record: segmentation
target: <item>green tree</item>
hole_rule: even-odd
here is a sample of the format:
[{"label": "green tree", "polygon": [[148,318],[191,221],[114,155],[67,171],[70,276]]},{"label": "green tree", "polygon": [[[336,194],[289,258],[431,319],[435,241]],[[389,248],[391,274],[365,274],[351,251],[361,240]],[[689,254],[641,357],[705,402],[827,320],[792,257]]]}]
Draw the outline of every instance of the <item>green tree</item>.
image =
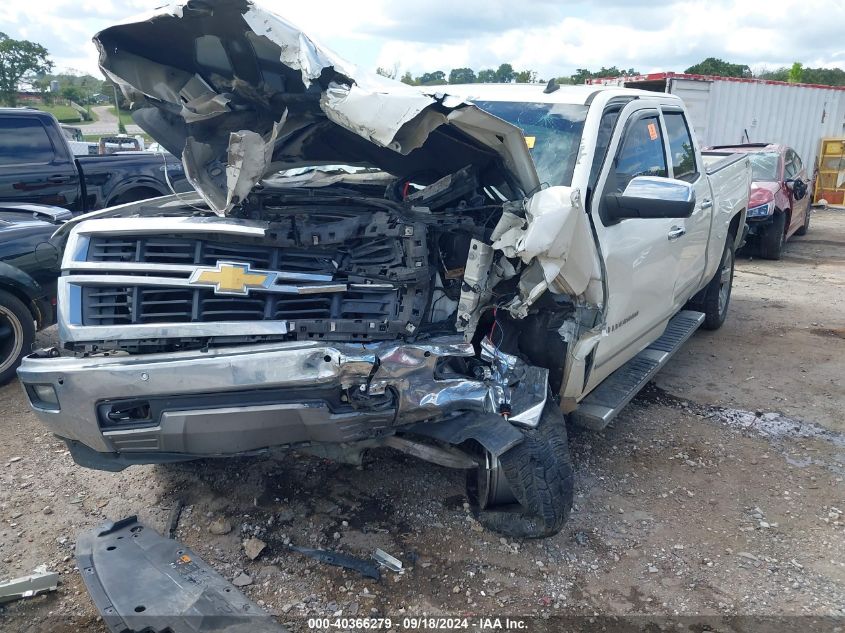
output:
[{"label": "green tree", "polygon": [[17,105],[17,93],[19,84],[23,81],[34,81],[37,75],[47,73],[53,68],[53,63],[48,58],[48,50],[41,45],[27,40],[15,40],[10,38],[4,33],[0,32],[0,100],[11,106]]},{"label": "green tree", "polygon": [[406,71],[400,79],[401,82],[410,85],[417,85],[416,81],[413,77],[410,71]]},{"label": "green tree", "polygon": [[76,86],[68,84],[60,89],[60,93],[63,98],[80,104],[86,100],[85,96],[80,88]]},{"label": "green tree", "polygon": [[492,69],[485,69],[478,72],[477,77],[477,81],[480,83],[495,83],[497,80],[496,75],[496,71]]},{"label": "green tree", "polygon": [[714,57],[710,57],[688,68],[684,72],[690,74],[712,75],[726,77],[751,77],[752,73],[748,65],[730,63]]},{"label": "green tree", "polygon": [[802,81],[806,83],[811,83],[824,85],[839,86],[845,85],[845,70],[838,68],[804,68],[802,74]]},{"label": "green tree", "polygon": [[592,71],[581,68],[577,69],[575,74],[571,75],[569,83],[576,85],[581,85],[586,83],[588,79],[611,78],[623,76],[631,76],[641,74],[633,68],[625,69],[620,69],[615,65],[611,67],[606,67],[602,66],[598,71]]},{"label": "green tree", "polygon": [[537,73],[532,70],[524,70],[515,73],[514,77],[516,82],[521,83],[532,83],[537,81]]},{"label": "green tree", "polygon": [[455,68],[450,71],[448,82],[451,84],[460,84],[475,83],[477,78],[473,69],[469,68]]},{"label": "green tree", "polygon": [[496,81],[500,83],[511,83],[514,79],[516,74],[511,64],[507,63],[502,63],[496,71]]},{"label": "green tree", "polygon": [[754,76],[761,79],[776,81],[788,81],[789,77],[789,68],[784,67],[773,70],[763,70]]},{"label": "green tree", "polygon": [[794,62],[789,71],[788,78],[789,83],[800,83],[802,80],[803,68],[803,64],[799,62]]},{"label": "green tree", "polygon": [[446,84],[446,74],[442,71],[438,70],[433,72],[426,72],[421,76],[416,78],[418,85],[442,85]]},{"label": "green tree", "polygon": [[[805,83],[835,86],[841,86],[845,85],[845,71],[838,68],[814,68],[802,67],[800,81]],[[758,73],[756,77],[762,79],[778,81],[790,81],[790,75],[792,68],[783,67],[773,70],[764,70]]]}]

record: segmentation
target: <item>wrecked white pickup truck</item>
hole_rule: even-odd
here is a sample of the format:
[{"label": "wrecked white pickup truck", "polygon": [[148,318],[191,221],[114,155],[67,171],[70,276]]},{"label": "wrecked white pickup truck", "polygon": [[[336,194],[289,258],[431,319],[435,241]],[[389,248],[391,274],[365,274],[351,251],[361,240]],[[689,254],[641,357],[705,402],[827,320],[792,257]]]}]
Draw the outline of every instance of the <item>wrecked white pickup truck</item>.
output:
[{"label": "wrecked white pickup truck", "polygon": [[360,72],[317,45],[291,25],[243,0],[205,0],[107,29],[96,36],[102,69],[135,105],[134,119],[176,156],[201,196],[163,198],[104,210],[68,224],[59,236],[67,240],[59,289],[60,350],[42,350],[27,357],[18,372],[35,411],[83,466],[115,471],[130,465],[292,449],[355,462],[366,448],[388,446],[446,466],[468,469],[468,491],[483,524],[510,535],[536,537],[558,532],[572,507],[573,481],[564,418],[594,428],[604,427],[700,325],[713,330],[724,322],[730,296],[735,248],[742,240],[751,171],[741,155],[706,165],[677,96],[613,88],[512,85],[444,86],[438,95]]}]

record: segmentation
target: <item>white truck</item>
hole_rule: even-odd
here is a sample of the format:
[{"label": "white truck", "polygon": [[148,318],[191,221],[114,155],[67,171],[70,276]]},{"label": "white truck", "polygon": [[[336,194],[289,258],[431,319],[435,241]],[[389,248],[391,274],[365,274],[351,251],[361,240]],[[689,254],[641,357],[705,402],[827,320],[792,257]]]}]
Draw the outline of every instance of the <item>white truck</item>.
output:
[{"label": "white truck", "polygon": [[[469,470],[468,492],[482,524],[512,536],[541,537],[560,531],[572,505],[573,483],[565,420],[599,429],[605,426],[698,327],[720,328],[728,311],[736,248],[743,238],[751,171],[743,155],[703,159],[681,101],[672,95],[615,88],[502,85],[444,86],[436,95],[360,72],[309,40],[290,24],[248,2],[216,0],[109,28],[97,36],[103,70],[136,105],[135,119],[182,163],[199,195],[163,198],[106,209],[68,223],[55,238],[66,241],[59,290],[60,350],[43,350],[26,357],[18,373],[38,418],[67,444],[77,463],[99,469],[296,449],[355,463],[366,448],[388,446],[443,465]],[[150,44],[167,37],[167,51]]]}]

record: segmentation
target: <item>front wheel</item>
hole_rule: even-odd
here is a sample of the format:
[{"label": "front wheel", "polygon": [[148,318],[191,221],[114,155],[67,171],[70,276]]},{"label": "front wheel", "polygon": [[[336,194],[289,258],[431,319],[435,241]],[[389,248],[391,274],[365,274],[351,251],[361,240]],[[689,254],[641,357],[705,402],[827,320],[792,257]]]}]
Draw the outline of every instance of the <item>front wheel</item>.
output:
[{"label": "front wheel", "polygon": [[776,212],[773,218],[772,223],[765,227],[760,237],[760,253],[762,258],[772,260],[780,260],[782,256],[785,238],[786,218],[785,213],[780,212]]},{"label": "front wheel", "polygon": [[15,372],[25,354],[29,352],[35,340],[35,329],[33,317],[26,305],[15,296],[5,291],[0,290],[0,386],[15,377]]},{"label": "front wheel", "polygon": [[705,317],[702,327],[708,330],[715,330],[720,328],[726,319],[731,296],[735,262],[734,245],[735,239],[733,235],[729,233],[718,269],[706,288],[703,300],[702,307]]},{"label": "front wheel", "polygon": [[795,234],[799,236],[803,236],[807,234],[809,227],[811,218],[812,208],[809,204],[805,212],[805,217],[803,225],[797,230]]},{"label": "front wheel", "polygon": [[539,538],[551,536],[559,532],[568,518],[573,503],[574,478],[564,417],[554,401],[549,399],[537,428],[524,430],[524,441],[496,458],[488,454],[476,472],[469,473],[467,485],[469,497],[480,521],[486,528],[514,538]]}]

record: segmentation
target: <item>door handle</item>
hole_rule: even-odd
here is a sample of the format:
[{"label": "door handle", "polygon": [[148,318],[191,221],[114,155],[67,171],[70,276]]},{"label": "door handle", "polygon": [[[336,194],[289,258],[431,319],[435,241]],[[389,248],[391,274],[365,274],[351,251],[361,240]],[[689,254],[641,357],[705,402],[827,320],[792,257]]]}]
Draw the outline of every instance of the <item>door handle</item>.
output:
[{"label": "door handle", "polygon": [[69,177],[61,175],[55,175],[47,178],[47,182],[51,184],[66,184],[70,179]]},{"label": "door handle", "polygon": [[701,204],[701,208],[703,209],[707,209],[712,208],[713,204],[711,199],[704,199]]},{"label": "door handle", "polygon": [[685,228],[677,226],[673,226],[670,230],[668,234],[668,240],[672,241],[678,239],[683,236],[686,232]]}]

